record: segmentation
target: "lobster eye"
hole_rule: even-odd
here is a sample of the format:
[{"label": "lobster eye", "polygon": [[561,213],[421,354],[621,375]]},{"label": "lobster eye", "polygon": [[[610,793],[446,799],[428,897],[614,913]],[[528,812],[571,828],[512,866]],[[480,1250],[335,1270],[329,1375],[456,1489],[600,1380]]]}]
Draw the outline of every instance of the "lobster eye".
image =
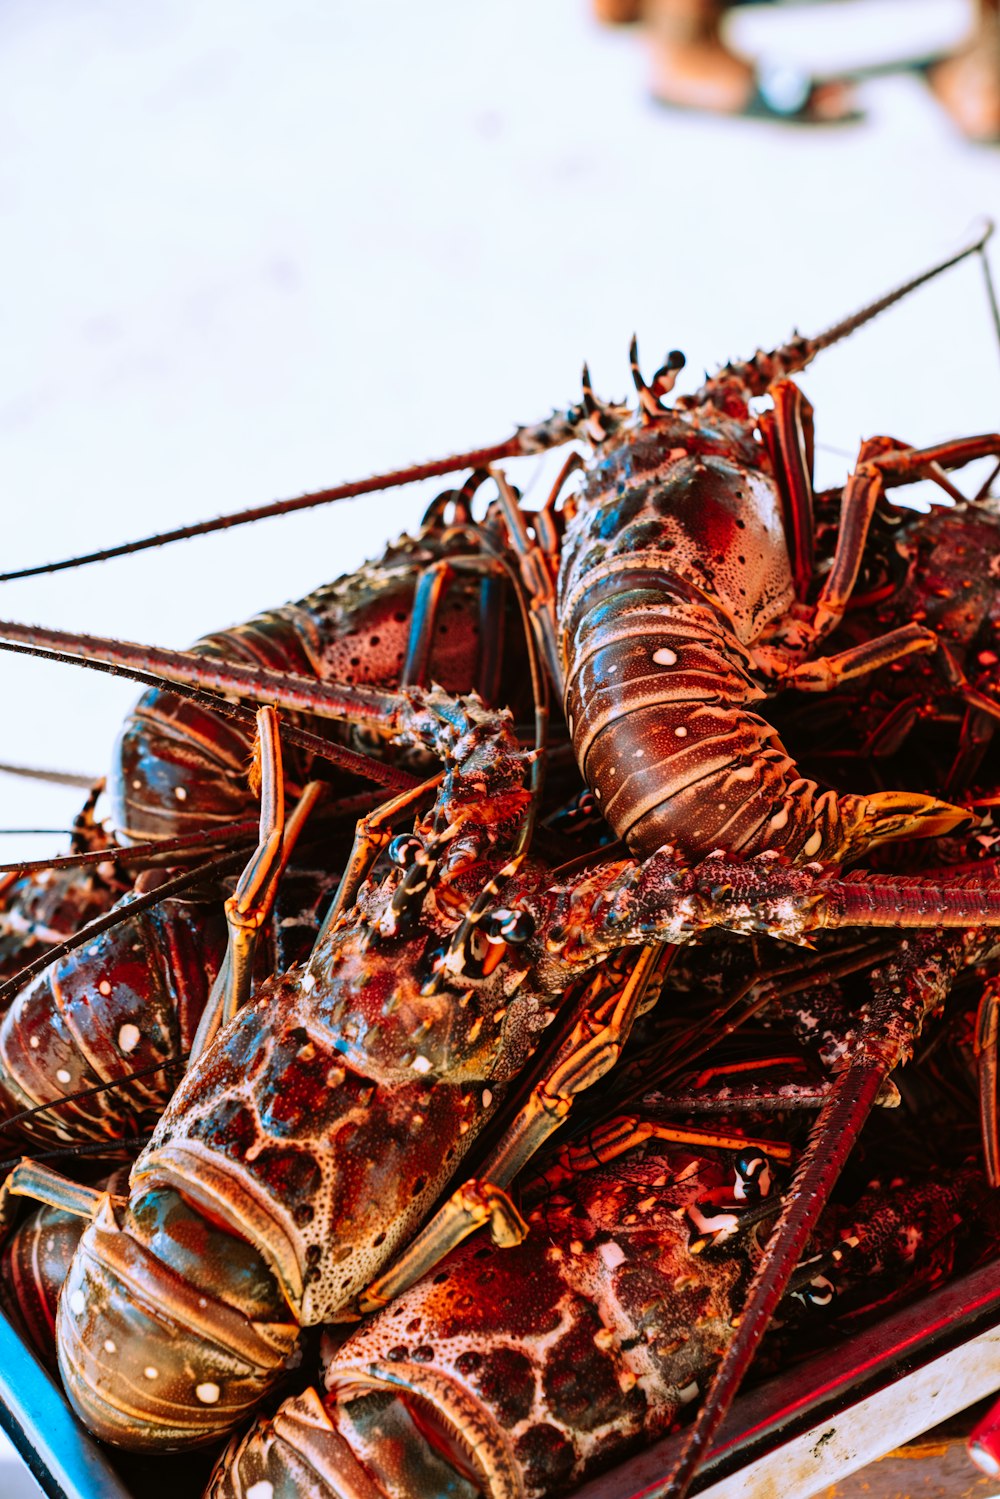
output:
[{"label": "lobster eye", "polygon": [[535,931],[535,922],[530,912],[520,909],[498,908],[489,914],[484,923],[484,928],[488,936],[495,940],[500,940],[512,945],[519,945],[528,941]]},{"label": "lobster eye", "polygon": [[758,1150],[741,1151],[735,1158],[734,1165],[737,1177],[734,1196],[747,1200],[758,1200],[768,1195],[771,1188],[770,1164],[765,1154]]},{"label": "lobster eye", "polygon": [[809,1304],[815,1306],[826,1306],[833,1300],[835,1293],[835,1286],[825,1276],[817,1276],[803,1289],[803,1299]]},{"label": "lobster eye", "polygon": [[388,847],[388,857],[393,864],[402,869],[408,869],[415,863],[419,854],[423,852],[423,845],[420,840],[411,834],[403,834],[393,838]]}]

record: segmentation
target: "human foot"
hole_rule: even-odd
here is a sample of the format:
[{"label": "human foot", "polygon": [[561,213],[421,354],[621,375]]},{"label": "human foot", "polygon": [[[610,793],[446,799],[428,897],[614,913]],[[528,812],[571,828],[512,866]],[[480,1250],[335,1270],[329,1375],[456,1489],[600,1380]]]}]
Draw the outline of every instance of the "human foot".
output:
[{"label": "human foot", "polygon": [[818,83],[790,68],[756,68],[746,59],[729,49],[721,34],[721,19],[726,7],[714,0],[647,0],[647,31],[652,68],[652,94],[658,102],[681,108],[731,115],[749,115],[818,123],[835,122],[855,117],[850,90],[838,82]]},{"label": "human foot", "polygon": [[936,98],[962,133],[970,140],[982,143],[1000,142],[1000,26],[995,23],[981,27],[970,43],[953,56],[935,64],[926,71],[927,81]]}]

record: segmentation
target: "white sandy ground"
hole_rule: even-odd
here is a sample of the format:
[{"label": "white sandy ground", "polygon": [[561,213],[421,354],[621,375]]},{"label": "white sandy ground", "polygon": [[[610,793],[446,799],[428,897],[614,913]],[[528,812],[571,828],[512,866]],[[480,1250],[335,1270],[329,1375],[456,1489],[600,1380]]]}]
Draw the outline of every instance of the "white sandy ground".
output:
[{"label": "white sandy ground", "polygon": [[[649,369],[674,345],[689,354],[688,385],[723,359],[825,325],[960,242],[984,212],[1000,216],[1000,153],[965,145],[912,74],[878,78],[862,86],[865,124],[823,132],[668,114],[646,101],[644,60],[634,35],[597,29],[583,0],[398,0],[166,1],[141,8],[117,0],[8,0],[0,9],[0,478],[4,521],[0,568],[30,564],[498,438],[576,398],[584,356],[602,394],[627,391],[627,340],[635,328]],[[371,498],[83,571],[0,586],[0,616],[179,646],[349,569],[418,517],[436,487]],[[803,381],[817,409],[823,483],[843,478],[860,437],[885,432],[919,443],[1000,426],[1000,362],[977,269],[969,264],[820,360]],[[132,688],[81,671],[0,656],[0,761],[101,773]],[[968,16],[964,0],[849,0],[739,15],[746,46],[821,69],[935,48],[960,36]],[[81,796],[0,775],[0,827],[65,827]],[[0,857],[42,857],[63,840],[1,837]],[[0,1467],[0,1499],[15,1499],[13,1470]],[[517,478],[542,490],[540,465],[525,464]]]}]

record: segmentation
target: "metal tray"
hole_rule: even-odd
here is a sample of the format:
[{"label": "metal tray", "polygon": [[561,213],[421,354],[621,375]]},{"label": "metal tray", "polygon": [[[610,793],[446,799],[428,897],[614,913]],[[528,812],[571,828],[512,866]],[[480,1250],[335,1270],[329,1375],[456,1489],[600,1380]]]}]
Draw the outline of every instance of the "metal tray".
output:
[{"label": "metal tray", "polygon": [[[993,1262],[743,1395],[737,1401],[693,1487],[705,1499],[805,1499],[896,1446],[916,1436],[1000,1388],[1000,1261]],[[141,1458],[116,1454],[92,1441],[73,1418],[58,1387],[21,1342],[11,1325],[0,1315],[0,1422],[49,1499],[155,1499],[198,1494],[212,1462],[209,1456]],[[674,1435],[578,1489],[572,1499],[657,1499],[681,1439]]]}]

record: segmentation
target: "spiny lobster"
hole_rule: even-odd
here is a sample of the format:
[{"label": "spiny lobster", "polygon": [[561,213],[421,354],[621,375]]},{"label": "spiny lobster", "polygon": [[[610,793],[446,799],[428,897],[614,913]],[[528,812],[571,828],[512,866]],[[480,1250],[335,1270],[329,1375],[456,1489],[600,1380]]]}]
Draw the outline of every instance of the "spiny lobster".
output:
[{"label": "spiny lobster", "polygon": [[[758,1251],[754,1237],[774,1215],[779,1178],[760,1149],[721,1152],[675,1145],[655,1103],[646,1100],[628,1119],[612,1118],[564,1149],[523,1192],[532,1234],[520,1247],[502,1251],[471,1241],[345,1341],[332,1329],[324,1351],[326,1395],[307,1389],[231,1443],[208,1486],[207,1499],[244,1499],[257,1494],[325,1499],[348,1492],[364,1499],[449,1495],[457,1499],[540,1499],[573,1486],[623,1457],[638,1436],[648,1441],[670,1430],[704,1391],[722,1349],[729,1343]],[[782,1320],[794,1328],[796,1354],[807,1344],[808,1324],[911,1295],[916,1284],[948,1274],[958,1240],[972,1241],[974,1255],[987,1255],[1000,1247],[1000,1213],[993,1204],[983,1213],[984,1179],[974,1165],[955,1172],[871,1189],[854,1204],[829,1210],[782,1306]],[[710,1211],[717,1229],[708,1247],[700,1226]]]},{"label": "spiny lobster", "polygon": [[[524,719],[532,713],[531,677],[516,646],[526,622],[517,617],[516,582],[495,515],[473,524],[471,502],[487,475],[477,470],[461,490],[444,492],[429,506],[415,538],[402,537],[377,560],[304,598],[198,642],[195,654],[391,687],[400,682],[438,680],[449,690],[478,688],[487,701],[509,700]],[[207,891],[200,909],[170,901],[134,916],[123,906],[121,924],[100,933],[20,993],[0,1032],[0,1102],[16,1113],[67,1102],[30,1120],[33,1133],[62,1140],[128,1134],[123,1115],[134,1116],[137,1093],[144,1107],[165,1103],[170,1086],[165,1075],[149,1076],[154,1059],[176,1060],[190,1047],[220,956],[220,917],[214,920]],[[127,846],[109,845],[107,857],[123,869],[163,839],[164,857],[179,862],[239,830],[252,802],[245,769],[254,743],[244,709],[234,721],[232,705],[156,687],[145,693],[122,726],[109,778],[113,821]],[[90,890],[97,877],[89,867],[43,870],[16,887],[11,921],[55,884]],[[287,789],[293,794],[336,748],[293,731]],[[378,765],[354,753],[346,756],[346,769],[369,774],[397,790],[414,783],[407,771]],[[108,1086],[81,1108],[71,1097],[84,1084]],[[108,908],[115,892],[103,882],[104,901],[86,916]],[[128,1073],[143,1072],[142,1082],[129,1086]],[[136,839],[153,842],[130,850]]]},{"label": "spiny lobster", "polygon": [[[748,709],[780,687],[816,692],[939,645],[934,633],[913,622],[832,657],[816,655],[843,615],[860,568],[871,517],[888,488],[929,476],[954,495],[943,469],[1000,454],[1000,434],[992,433],[917,450],[885,438],[868,439],[844,490],[835,556],[815,599],[812,409],[788,377],[898,299],[973,253],[982,253],[992,225],[971,244],[815,338],[796,336],[779,348],[726,366],[692,395],[664,405],[684,358],[675,351],[647,385],[632,341],[632,369],[639,411],[596,401],[585,369],[583,403],[494,446],[59,563],[0,576],[15,577],[70,566],[452,470],[584,439],[594,450],[582,493],[572,500],[556,596],[557,535],[552,528],[531,537],[503,475],[498,475],[511,548],[518,553],[545,659],[564,699],[578,760],[613,829],[642,857],[668,841],[694,859],[720,848],[745,855],[773,848],[793,858],[855,859],[876,842],[949,830],[962,822],[960,811],[925,795],[836,796],[800,774],[772,727]],[[9,640],[79,650],[81,639],[11,624],[2,627]],[[86,640],[89,654],[124,663],[131,658],[105,641]],[[775,410],[752,414],[750,402],[769,394]]]},{"label": "spiny lobster", "polygon": [[[563,990],[624,945],[679,943],[715,926],[802,940],[813,930],[848,924],[940,925],[939,892],[903,879],[837,879],[817,866],[793,869],[771,853],[737,863],[714,858],[690,868],[665,847],[644,864],[622,858],[560,875],[524,857],[534,797],[525,783],[525,756],[507,716],[415,689],[394,697],[368,690],[293,686],[284,678],[280,692],[364,721],[448,757],[444,781],[431,813],[392,846],[399,867],[362,890],[356,911],[347,909],[364,861],[352,859],[335,920],[324,931],[305,970],[284,976],[242,1008],[184,1080],[132,1173],[128,1207],[90,1193],[84,1209],[94,1211],[60,1299],[60,1364],[70,1397],[88,1423],[109,1439],[138,1447],[185,1444],[225,1431],[279,1374],[301,1325],[325,1320],[352,1307],[378,1305],[484,1219],[502,1243],[517,1240],[524,1226],[503,1189],[523,1159],[564,1116],[574,1094],[604,1072],[618,1053],[652,964],[647,958],[608,1013],[585,1016],[480,1176],[458,1189],[391,1271],[384,1266],[416,1229],[549,1022]],[[951,889],[945,921],[1000,923],[1000,891],[968,879]],[[256,1299],[227,1304],[219,1245],[252,1264]],[[415,801],[409,792],[360,829],[363,855],[386,845],[390,815]],[[181,1246],[196,1230],[172,1233],[164,1225],[177,1217],[206,1223],[197,1269]],[[36,1167],[15,1172],[11,1191],[39,1191]],[[277,692],[276,679],[255,672],[256,693]],[[169,1359],[162,1350],[164,1324],[173,1329]]]},{"label": "spiny lobster", "polygon": [[[995,434],[916,453],[879,440],[865,446],[859,468],[845,489],[838,554],[814,607],[805,599],[812,569],[812,520],[807,461],[808,417],[793,386],[775,385],[776,415],[759,421],[764,442],[756,442],[747,402],[925,277],[814,340],[796,339],[782,349],[727,369],[669,412],[661,404],[679,364],[672,359],[647,388],[632,360],[642,410],[638,427],[629,425],[623,409],[598,406],[586,381],[583,408],[518,438],[518,451],[583,433],[607,448],[594,468],[571,538],[589,537],[596,545],[573,554],[580,573],[575,587],[571,562],[564,571],[562,602],[577,645],[594,650],[592,668],[605,648],[625,651],[616,665],[630,676],[628,628],[642,624],[651,595],[664,600],[665,637],[653,653],[663,670],[686,662],[665,690],[650,689],[673,752],[656,787],[633,784],[624,794],[595,785],[605,804],[618,799],[618,827],[640,852],[657,847],[668,828],[687,851],[702,852],[720,842],[743,855],[765,844],[798,858],[855,856],[873,842],[922,831],[938,832],[961,825],[965,814],[930,797],[893,794],[840,800],[799,776],[770,729],[738,705],[764,695],[750,669],[784,685],[816,689],[910,654],[938,649],[933,632],[910,626],[835,658],[806,660],[842,614],[860,562],[870,516],[885,484],[921,476],[999,450]],[[716,517],[734,526],[736,490],[745,482],[756,502],[755,523],[772,532],[783,509],[791,561],[781,540],[770,543],[769,562],[742,603],[727,552],[721,564],[707,558],[703,538],[689,546],[684,566],[646,577],[627,551],[645,545],[660,558],[681,543],[673,520],[643,509],[653,490],[676,483],[682,499],[704,483]],[[519,532],[515,508],[508,501],[507,520],[533,586],[533,605],[549,663],[569,662],[550,607],[551,567],[540,549]],[[585,719],[596,699],[589,686],[574,708],[572,679],[567,693],[574,733],[587,732],[587,752],[650,707],[645,687],[625,691],[608,718]],[[304,686],[265,684],[266,672],[205,671],[187,680],[215,682],[227,692],[267,692],[294,710],[319,711]],[[602,470],[621,480],[635,519],[642,513],[647,534],[631,533],[614,558],[596,554],[620,524],[616,496],[603,490]],[[67,644],[115,659],[137,659],[104,643],[11,627],[4,633],[42,646]],[[712,668],[692,707],[683,671],[699,664]],[[985,906],[950,902],[943,913],[949,921],[978,920]],[[699,781],[705,791],[715,776],[720,800],[688,806],[688,791]],[[719,696],[718,671],[722,670],[730,705],[720,716],[704,695]],[[885,901],[872,888],[867,918],[886,922]],[[872,1090],[851,1078],[854,1117]],[[617,611],[623,634],[587,635],[592,626],[605,628]],[[892,916],[910,925],[915,907],[905,897]],[[731,757],[742,732],[750,758],[742,766]],[[646,467],[646,480],[629,490],[632,463]],[[735,889],[754,870],[734,865]],[[738,795],[742,782],[751,782],[756,801]],[[197,671],[173,658],[169,670]],[[740,893],[757,893],[753,879]]]}]

